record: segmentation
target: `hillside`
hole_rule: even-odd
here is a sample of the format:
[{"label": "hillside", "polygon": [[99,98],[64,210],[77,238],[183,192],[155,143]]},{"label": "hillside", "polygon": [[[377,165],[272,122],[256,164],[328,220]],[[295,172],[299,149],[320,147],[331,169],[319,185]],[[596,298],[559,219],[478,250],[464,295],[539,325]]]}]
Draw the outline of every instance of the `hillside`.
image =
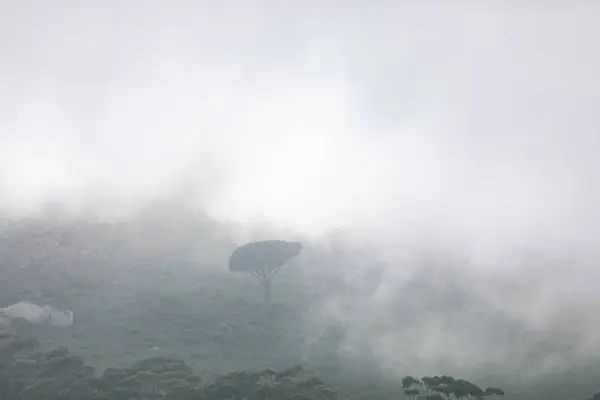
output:
[{"label": "hillside", "polygon": [[[366,340],[356,339],[357,329],[351,331],[344,319],[324,318],[321,310],[334,291],[348,291],[338,270],[322,268],[333,257],[320,247],[309,248],[303,256],[280,270],[273,286],[274,304],[266,305],[260,289],[250,276],[231,274],[226,267],[227,258],[235,244],[230,233],[209,221],[169,218],[145,218],[116,224],[75,221],[37,220],[5,221],[0,234],[0,304],[7,305],[23,300],[73,310],[76,324],[66,329],[15,323],[5,331],[36,338],[45,352],[63,345],[99,372],[109,368],[124,368],[142,359],[153,357],[175,357],[188,364],[207,381],[231,371],[271,369],[282,370],[304,362],[333,388],[341,392],[375,399],[399,395],[401,376],[419,373],[420,366],[411,371],[409,366],[392,374],[386,370]],[[555,399],[584,398],[597,390],[596,371],[584,368],[533,380],[495,373],[497,366],[485,373],[479,365],[480,376],[469,375],[491,385],[499,385],[506,389],[507,398],[534,398]],[[418,298],[443,312],[453,312],[453,301],[475,307],[477,299],[466,293],[431,292],[432,288],[415,278],[403,301],[406,307],[416,310]],[[397,315],[403,315],[407,331],[411,327],[410,316],[400,307]],[[507,321],[497,320],[500,332],[514,330]],[[366,336],[375,322],[366,321],[352,326],[364,326]],[[448,371],[451,366],[441,372],[462,374],[469,370]],[[350,353],[345,347],[352,339],[354,344]],[[410,355],[397,354],[409,364]],[[540,350],[530,349],[532,358]]]}]

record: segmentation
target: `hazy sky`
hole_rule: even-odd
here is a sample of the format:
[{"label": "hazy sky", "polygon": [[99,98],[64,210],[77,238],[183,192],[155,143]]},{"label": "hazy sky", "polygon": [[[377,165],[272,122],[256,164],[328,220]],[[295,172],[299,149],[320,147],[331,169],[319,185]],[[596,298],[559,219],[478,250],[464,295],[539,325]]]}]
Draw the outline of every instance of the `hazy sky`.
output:
[{"label": "hazy sky", "polygon": [[418,232],[450,238],[465,237],[481,241],[516,242],[534,237],[543,242],[585,244],[599,237],[600,114],[594,109],[600,102],[599,4],[595,2],[477,2],[361,1],[288,2],[224,1],[53,1],[3,0],[0,6],[0,204],[13,211],[27,210],[52,197],[80,206],[84,202],[114,201],[127,208],[184,185],[194,184],[203,192],[201,200],[213,215],[242,222],[263,219],[315,234],[336,226],[351,226],[385,233]]}]

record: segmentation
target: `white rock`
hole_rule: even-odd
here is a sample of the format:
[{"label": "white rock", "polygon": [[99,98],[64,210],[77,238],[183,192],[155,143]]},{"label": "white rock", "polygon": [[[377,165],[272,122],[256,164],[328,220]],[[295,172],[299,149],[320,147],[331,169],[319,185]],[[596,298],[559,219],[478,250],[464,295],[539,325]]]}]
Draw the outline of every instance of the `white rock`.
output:
[{"label": "white rock", "polygon": [[23,319],[35,324],[39,324],[48,322],[49,317],[48,312],[41,307],[29,302],[19,302],[4,308],[0,308],[0,314],[11,319]]},{"label": "white rock", "polygon": [[73,314],[70,310],[60,310],[48,305],[41,307],[32,303],[22,301],[4,308],[0,308],[0,317],[7,318],[11,320],[18,319],[23,319],[34,324],[48,324],[52,326],[60,326],[62,327],[72,325],[74,321]]}]

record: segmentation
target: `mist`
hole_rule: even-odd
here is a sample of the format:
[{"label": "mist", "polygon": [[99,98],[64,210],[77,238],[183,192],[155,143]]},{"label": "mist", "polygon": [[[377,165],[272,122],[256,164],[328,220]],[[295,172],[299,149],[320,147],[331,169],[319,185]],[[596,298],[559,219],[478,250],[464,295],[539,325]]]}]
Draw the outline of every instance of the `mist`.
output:
[{"label": "mist", "polygon": [[[600,120],[594,107],[600,103],[599,6],[590,2],[513,5],[456,1],[441,7],[415,2],[324,2],[312,4],[263,2],[136,2],[3,1],[0,7],[0,215],[20,217],[39,213],[50,203],[60,203],[71,213],[88,218],[127,218],[169,196],[219,222],[247,228],[265,224],[323,245],[334,232],[346,232],[348,249],[363,243],[375,252],[371,259],[387,263],[385,281],[372,297],[347,311],[333,295],[313,318],[342,320],[365,336],[382,364],[391,369],[447,365],[474,368],[484,362],[503,363],[506,369],[525,369],[528,354],[505,339],[491,337],[502,317],[525,326],[573,345],[555,351],[565,364],[598,355],[593,338],[600,333],[594,317],[599,296],[593,289],[600,246]],[[443,323],[455,309],[423,303],[406,288],[420,285],[443,298],[451,288],[472,300],[453,328]],[[423,270],[460,282],[428,288]],[[423,254],[445,254],[442,261],[418,262]],[[405,324],[416,308],[421,318]],[[444,353],[450,339],[455,344],[453,352]],[[511,293],[499,283],[514,286]]]}]

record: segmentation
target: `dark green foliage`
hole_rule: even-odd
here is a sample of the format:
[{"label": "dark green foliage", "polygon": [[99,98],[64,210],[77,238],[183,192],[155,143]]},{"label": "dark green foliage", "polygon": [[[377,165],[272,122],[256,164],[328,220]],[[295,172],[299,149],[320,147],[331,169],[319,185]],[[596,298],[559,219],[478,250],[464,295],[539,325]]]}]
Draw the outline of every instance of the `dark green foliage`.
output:
[{"label": "dark green foliage", "polygon": [[485,389],[486,396],[490,396],[495,395],[504,396],[504,391],[501,389],[499,388],[489,387]]},{"label": "dark green foliage", "polygon": [[[267,369],[257,372],[237,372],[223,375],[207,386],[202,386],[200,377],[183,361],[172,357],[154,357],[134,363],[129,367],[121,369],[109,368],[99,377],[94,376],[94,369],[88,366],[78,357],[70,355],[67,348],[61,346],[45,354],[36,353],[24,358],[12,357],[7,350],[0,363],[0,399],[5,400],[124,400],[151,399],[182,400],[190,399],[219,400],[223,399],[240,400],[292,399],[335,400],[340,398],[338,394],[325,386],[321,380],[307,372],[301,364],[280,372]],[[0,337],[8,343],[24,343],[20,339],[12,335],[2,334]]]},{"label": "dark green foliage", "polygon": [[117,389],[121,395],[126,395],[130,398],[154,398],[183,396],[199,388],[201,379],[193,373],[192,368],[179,359],[168,357],[155,357],[134,363],[130,367],[123,369],[108,368],[98,382],[98,388],[103,392],[109,393]]},{"label": "dark green foliage", "polygon": [[0,362],[5,359],[24,354],[31,353],[37,348],[38,344],[37,340],[30,338],[22,338],[16,335],[10,333],[0,332]]},{"label": "dark green foliage", "polygon": [[280,240],[266,240],[264,241],[254,241],[237,247],[231,255],[229,261],[229,267],[232,272],[249,272],[264,268],[267,265],[275,266],[282,265],[290,259],[298,255],[302,249],[302,244],[297,242],[291,242]]},{"label": "dark green foliage", "polygon": [[236,400],[297,399],[313,399],[334,400],[340,398],[337,393],[327,388],[321,380],[314,376],[309,378],[302,376],[304,371],[302,366],[297,366],[279,373],[271,370],[265,370],[253,373],[241,372],[228,374],[219,378],[212,384],[205,388],[206,400],[217,400],[225,398]]},{"label": "dark green foliage", "polygon": [[4,358],[0,366],[0,398],[7,400],[16,399],[39,400],[66,399],[77,393],[84,395],[89,394],[94,386],[94,368],[85,365],[79,357],[69,355],[66,347],[60,347],[47,354],[38,353],[24,358]]},{"label": "dark green foliage", "polygon": [[402,379],[402,386],[406,395],[413,399],[418,397],[422,397],[429,400],[466,399],[480,399],[495,395],[504,396],[504,392],[500,389],[491,387],[483,390],[476,385],[464,379],[456,379],[450,376],[443,376],[423,377],[420,381],[411,376],[407,376]]},{"label": "dark green foliage", "polygon": [[586,399],[587,400],[600,400],[600,392],[599,392],[597,393],[596,393],[592,396]]},{"label": "dark green foliage", "polygon": [[243,272],[248,273],[257,279],[260,284],[265,288],[266,301],[270,304],[270,284],[272,279],[279,270],[282,265],[290,259],[298,255],[303,247],[301,243],[297,242],[290,242],[279,240],[267,240],[247,243],[236,248],[231,255],[229,259],[229,269],[233,272]]},{"label": "dark green foliage", "polygon": [[420,381],[416,379],[411,376],[407,376],[402,379],[402,388],[409,388],[414,385],[420,385],[421,383]]},{"label": "dark green foliage", "polygon": [[447,399],[439,393],[432,393],[427,395],[426,395],[425,399],[428,400],[443,400]]}]

